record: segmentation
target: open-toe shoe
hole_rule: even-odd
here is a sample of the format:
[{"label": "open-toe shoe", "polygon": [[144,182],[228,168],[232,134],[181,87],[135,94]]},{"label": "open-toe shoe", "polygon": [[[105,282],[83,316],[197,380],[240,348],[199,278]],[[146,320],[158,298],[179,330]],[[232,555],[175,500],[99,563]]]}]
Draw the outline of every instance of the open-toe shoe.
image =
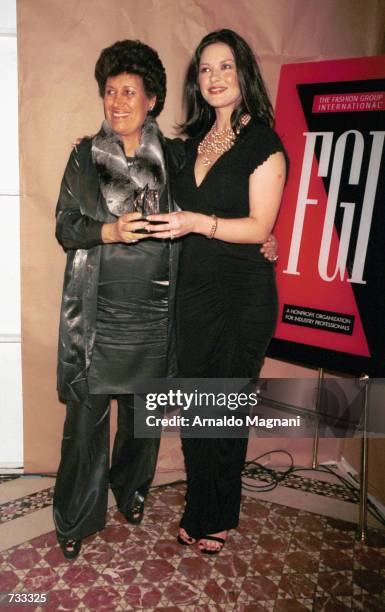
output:
[{"label": "open-toe shoe", "polygon": [[195,539],[188,535],[188,533],[182,528],[181,527],[177,536],[177,540],[179,544],[186,546],[190,546],[196,543],[196,539]]},{"label": "open-toe shoe", "polygon": [[127,510],[123,512],[124,515],[127,521],[132,524],[137,525],[141,523],[143,518],[144,512],[144,497],[136,492],[131,507]]},{"label": "open-toe shoe", "polygon": [[79,553],[81,548],[82,541],[81,539],[77,540],[71,539],[66,540],[59,540],[59,544],[62,550],[63,554],[66,559],[73,559],[77,557]]},{"label": "open-toe shoe", "polygon": [[[199,540],[198,547],[201,553],[208,555],[215,555],[222,551],[226,541],[227,540],[218,536],[210,535],[205,535],[204,537]],[[216,542],[220,544],[221,545],[214,549],[207,548],[203,545],[204,540]],[[200,544],[202,543],[202,547]]]}]

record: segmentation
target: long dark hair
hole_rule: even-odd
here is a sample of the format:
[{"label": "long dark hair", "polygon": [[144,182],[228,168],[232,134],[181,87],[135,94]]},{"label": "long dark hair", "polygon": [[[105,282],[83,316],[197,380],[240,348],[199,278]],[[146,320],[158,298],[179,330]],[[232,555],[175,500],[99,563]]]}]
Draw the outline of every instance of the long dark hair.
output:
[{"label": "long dark hair", "polygon": [[248,43],[234,31],[229,29],[221,29],[210,33],[203,38],[197,48],[187,70],[184,86],[184,105],[186,113],[186,120],[178,126],[180,132],[192,136],[200,136],[207,132],[215,121],[215,110],[205,101],[200,92],[198,81],[200,59],[203,51],[208,46],[215,43],[226,43],[231,49],[234,56],[242,99],[239,105],[233,112],[231,118],[231,124],[234,131],[239,127],[240,118],[246,113],[272,128],[274,123],[273,109],[254,55]]}]

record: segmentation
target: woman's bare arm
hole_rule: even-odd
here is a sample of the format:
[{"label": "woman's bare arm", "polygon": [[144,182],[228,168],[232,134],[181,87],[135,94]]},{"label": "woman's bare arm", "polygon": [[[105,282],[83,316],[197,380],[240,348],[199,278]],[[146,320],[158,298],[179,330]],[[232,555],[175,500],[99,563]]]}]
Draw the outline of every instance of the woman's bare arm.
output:
[{"label": "woman's bare arm", "polygon": [[285,181],[286,167],[285,157],[280,151],[273,154],[251,174],[249,181],[249,217],[237,219],[229,219],[219,218],[215,221],[212,216],[188,211],[159,215],[151,215],[148,220],[164,221],[162,225],[147,227],[155,238],[178,238],[189,233],[197,233],[209,237],[212,231],[213,223],[217,223],[214,238],[225,242],[254,244],[266,242],[274,225],[278,213]]}]

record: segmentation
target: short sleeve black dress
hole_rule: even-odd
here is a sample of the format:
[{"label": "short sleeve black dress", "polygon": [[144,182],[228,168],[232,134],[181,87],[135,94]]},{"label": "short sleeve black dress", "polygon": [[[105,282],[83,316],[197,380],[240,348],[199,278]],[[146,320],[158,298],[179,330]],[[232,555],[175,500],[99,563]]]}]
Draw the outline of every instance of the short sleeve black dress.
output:
[{"label": "short sleeve black dress", "polygon": [[[177,287],[177,352],[179,377],[254,378],[258,375],[265,352],[274,330],[277,313],[277,298],[274,267],[260,252],[260,245],[230,243],[190,233],[183,241]],[[186,142],[187,159],[184,167],[175,180],[174,192],[178,205],[184,210],[216,215],[220,218],[241,218],[249,215],[249,175],[275,152],[284,151],[281,141],[273,130],[252,119],[242,130],[231,149],[222,155],[211,167],[200,185],[196,185],[194,169],[200,139],[191,139]],[[247,438],[195,439],[181,437],[187,476],[186,505],[181,525],[191,537],[198,538],[234,528],[238,525],[241,496],[241,476],[247,448]]]},{"label": "short sleeve black dress", "polygon": [[[259,244],[236,244],[213,239],[209,240],[202,235],[190,234],[184,239],[177,292],[177,343],[179,375],[183,377],[253,377],[257,375],[276,323],[277,305],[274,266],[261,254]],[[250,174],[272,154],[283,149],[280,139],[272,129],[252,120],[243,129],[232,148],[221,156],[210,169],[200,185],[196,184],[194,172],[198,144],[201,139],[191,139],[186,143],[187,157],[185,166],[176,179],[174,190],[176,200],[181,209],[216,215],[220,218],[241,218],[249,215],[249,204],[248,183]]]}]

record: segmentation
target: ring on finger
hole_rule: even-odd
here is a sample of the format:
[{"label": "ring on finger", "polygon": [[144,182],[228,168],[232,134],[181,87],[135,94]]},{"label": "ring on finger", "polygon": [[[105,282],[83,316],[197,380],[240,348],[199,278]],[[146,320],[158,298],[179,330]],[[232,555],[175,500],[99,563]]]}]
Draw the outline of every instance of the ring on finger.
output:
[{"label": "ring on finger", "polygon": [[278,261],[279,257],[280,256],[276,255],[275,256],[271,258],[271,260],[274,264],[275,263]]}]

